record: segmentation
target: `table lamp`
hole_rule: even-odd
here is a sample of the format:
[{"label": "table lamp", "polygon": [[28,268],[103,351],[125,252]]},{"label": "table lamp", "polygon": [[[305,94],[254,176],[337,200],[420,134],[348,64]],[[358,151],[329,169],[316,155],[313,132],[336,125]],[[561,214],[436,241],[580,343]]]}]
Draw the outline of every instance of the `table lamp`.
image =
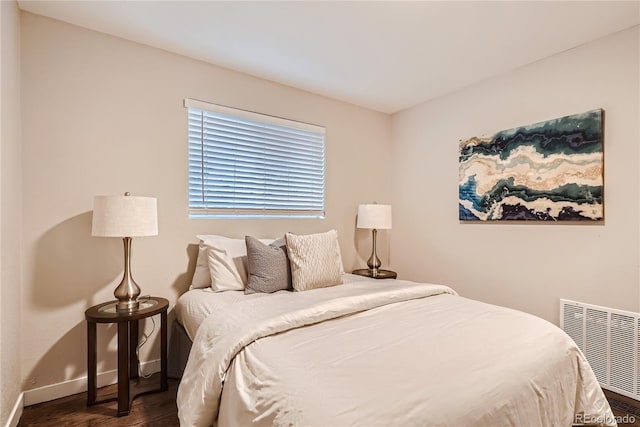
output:
[{"label": "table lamp", "polygon": [[368,229],[372,229],[372,236],[373,240],[371,257],[368,259],[367,264],[372,277],[376,277],[381,266],[381,263],[377,255],[376,250],[377,230],[382,229],[392,229],[392,223],[391,205],[375,204],[362,204],[358,206],[357,224],[357,228]]},{"label": "table lamp", "polygon": [[113,293],[117,300],[116,311],[136,311],[139,306],[138,297],[141,291],[131,275],[130,262],[131,258],[131,245],[132,237],[153,236],[158,235],[157,210],[157,198],[132,196],[128,192],[121,196],[95,196],[93,209],[92,236],[109,237],[119,237],[123,239],[124,247],[124,274],[122,280]]}]

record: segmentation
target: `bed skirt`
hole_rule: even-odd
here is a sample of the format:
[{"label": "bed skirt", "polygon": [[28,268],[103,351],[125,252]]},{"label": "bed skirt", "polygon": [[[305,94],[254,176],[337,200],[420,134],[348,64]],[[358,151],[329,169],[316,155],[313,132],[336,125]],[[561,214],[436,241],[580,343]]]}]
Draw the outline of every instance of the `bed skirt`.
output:
[{"label": "bed skirt", "polygon": [[189,338],[183,326],[178,321],[174,321],[172,325],[171,337],[169,345],[168,366],[168,376],[171,378],[180,379],[184,371],[192,345],[192,342]]}]

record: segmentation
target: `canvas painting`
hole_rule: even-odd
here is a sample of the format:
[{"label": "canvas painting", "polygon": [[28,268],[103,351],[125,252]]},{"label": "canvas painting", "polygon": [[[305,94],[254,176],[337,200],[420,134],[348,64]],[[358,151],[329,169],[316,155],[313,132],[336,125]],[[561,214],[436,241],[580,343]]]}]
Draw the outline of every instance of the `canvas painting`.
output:
[{"label": "canvas painting", "polygon": [[602,110],[598,109],[578,114],[498,132],[488,137],[474,137],[460,142],[459,163],[459,219],[476,221],[507,220],[560,221],[603,220],[603,155]]}]

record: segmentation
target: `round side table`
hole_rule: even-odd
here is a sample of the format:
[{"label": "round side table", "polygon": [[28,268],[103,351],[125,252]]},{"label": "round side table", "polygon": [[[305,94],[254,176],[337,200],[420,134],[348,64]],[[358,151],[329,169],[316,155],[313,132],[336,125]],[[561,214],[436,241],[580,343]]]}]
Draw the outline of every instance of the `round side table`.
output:
[{"label": "round side table", "polygon": [[[87,406],[114,400],[118,401],[117,416],[128,415],[134,398],[142,394],[168,390],[167,369],[167,312],[169,304],[167,299],[158,297],[141,298],[139,310],[133,311],[116,311],[116,301],[107,302],[91,307],[84,312],[87,325],[88,358],[87,356],[88,385]],[[117,352],[118,362],[118,383],[116,397],[108,396],[99,400],[97,398],[97,341],[96,336],[98,323],[117,323],[118,348]],[[161,318],[160,336],[161,340],[161,362],[160,385],[146,384],[138,374],[139,360],[136,352],[139,336],[138,321],[159,314]],[[129,384],[132,378],[136,380],[132,391]]]},{"label": "round side table", "polygon": [[378,279],[397,279],[397,273],[393,271],[380,269],[378,271],[376,276],[373,275],[371,270],[367,269],[357,269],[351,273],[354,274],[373,278]]}]

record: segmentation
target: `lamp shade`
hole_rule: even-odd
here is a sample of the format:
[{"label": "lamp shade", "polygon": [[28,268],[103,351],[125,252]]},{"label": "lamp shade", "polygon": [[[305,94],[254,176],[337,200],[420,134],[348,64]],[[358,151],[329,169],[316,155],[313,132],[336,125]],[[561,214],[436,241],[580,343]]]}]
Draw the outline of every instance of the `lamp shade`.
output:
[{"label": "lamp shade", "polygon": [[113,237],[131,237],[154,236],[158,234],[157,210],[157,198],[145,197],[131,196],[127,193],[123,196],[95,196],[93,209],[92,236]]},{"label": "lamp shade", "polygon": [[392,220],[391,205],[375,204],[363,204],[358,206],[357,224],[357,228],[372,229],[392,229]]}]

